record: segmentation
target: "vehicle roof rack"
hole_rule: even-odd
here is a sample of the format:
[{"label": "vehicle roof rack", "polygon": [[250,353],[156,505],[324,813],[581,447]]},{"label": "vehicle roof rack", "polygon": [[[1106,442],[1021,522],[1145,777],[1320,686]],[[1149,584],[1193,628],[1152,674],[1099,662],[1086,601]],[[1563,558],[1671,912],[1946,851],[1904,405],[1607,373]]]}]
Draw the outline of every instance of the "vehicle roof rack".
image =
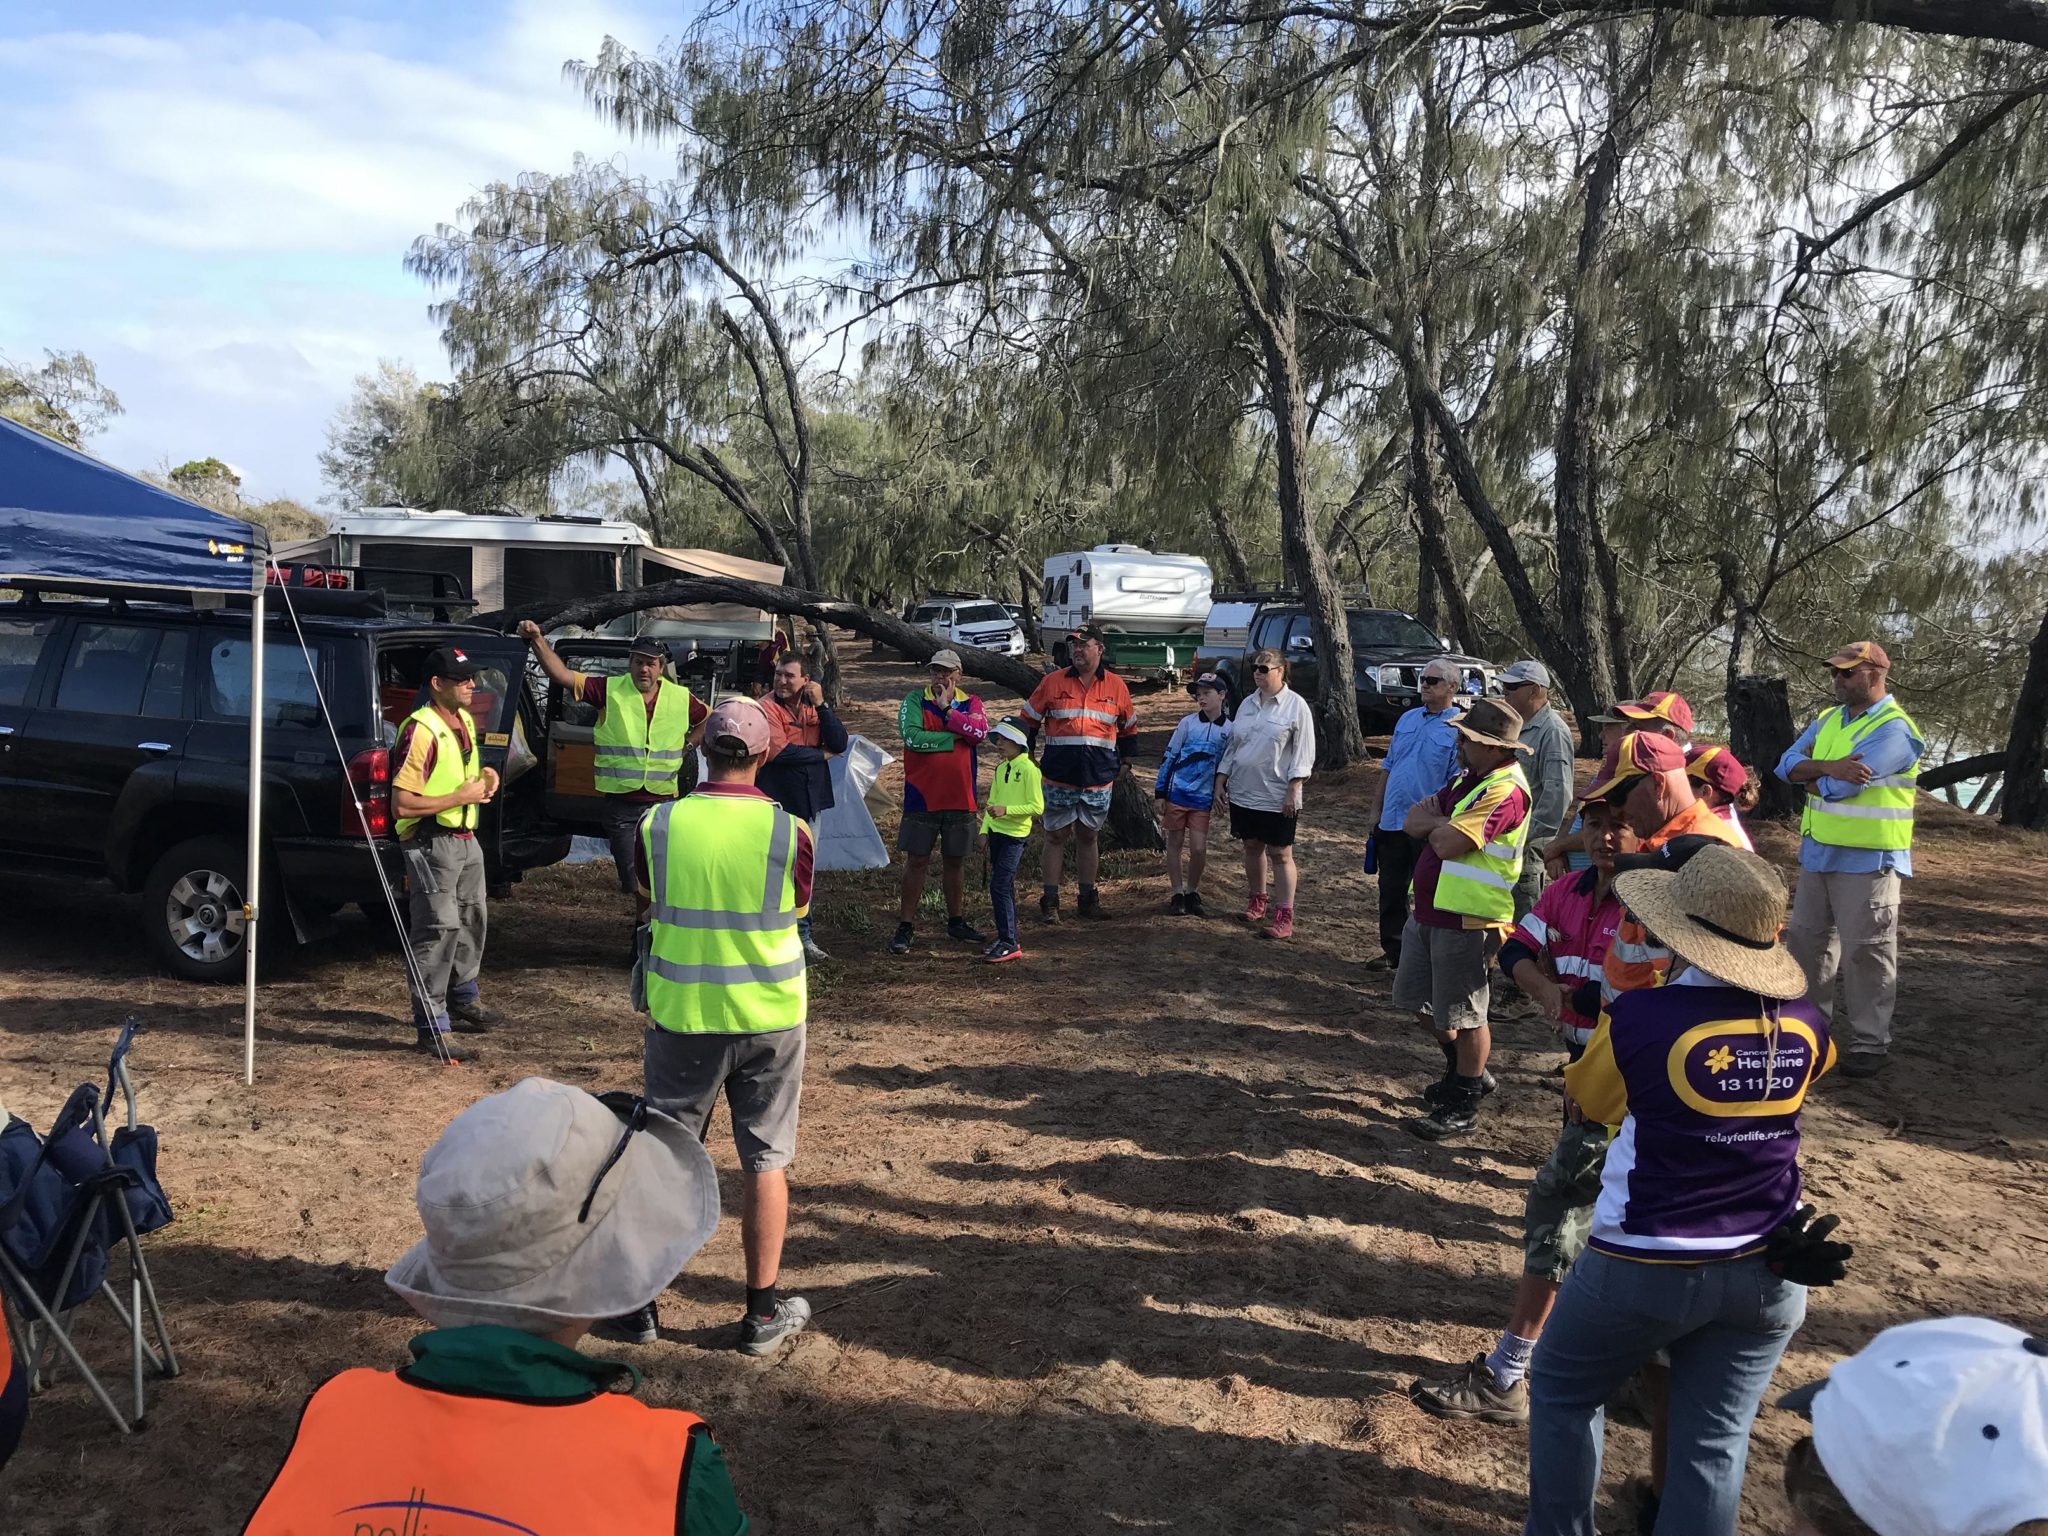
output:
[{"label": "vehicle roof rack", "polygon": [[[384,566],[283,562],[271,571],[271,586],[289,588],[292,603],[304,612],[363,617],[403,616],[445,623],[463,621],[478,608],[462,579],[448,572]],[[246,607],[249,599],[238,598],[235,604]]]},{"label": "vehicle roof rack", "polygon": [[965,590],[935,589],[926,594],[926,598],[918,601],[927,601],[933,598],[993,602],[999,601],[985,593]]}]

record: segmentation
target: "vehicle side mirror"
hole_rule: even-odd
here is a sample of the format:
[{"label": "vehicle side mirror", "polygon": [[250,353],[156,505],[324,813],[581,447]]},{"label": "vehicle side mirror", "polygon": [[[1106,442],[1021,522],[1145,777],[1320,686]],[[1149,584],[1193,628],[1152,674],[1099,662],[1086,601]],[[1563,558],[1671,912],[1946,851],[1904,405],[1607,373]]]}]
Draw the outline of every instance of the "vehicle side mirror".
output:
[{"label": "vehicle side mirror", "polygon": [[1441,650],[1447,653],[1453,649],[1450,640],[1441,636],[1437,636],[1437,642]]},{"label": "vehicle side mirror", "polygon": [[1314,656],[1314,643],[1312,637],[1296,637],[1288,642],[1286,648],[1288,654],[1299,656]]}]

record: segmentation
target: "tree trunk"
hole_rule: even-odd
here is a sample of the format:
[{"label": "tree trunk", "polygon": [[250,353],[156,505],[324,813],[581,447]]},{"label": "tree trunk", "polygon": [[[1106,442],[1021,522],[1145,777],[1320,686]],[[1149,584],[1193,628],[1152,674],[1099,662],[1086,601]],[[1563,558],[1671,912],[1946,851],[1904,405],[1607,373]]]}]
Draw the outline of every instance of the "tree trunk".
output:
[{"label": "tree trunk", "polygon": [[[1432,442],[1433,434],[1427,411],[1412,389],[1409,394],[1410,424],[1409,484],[1416,515],[1421,573],[1418,585],[1430,588],[1442,604],[1454,644],[1464,653],[1477,655],[1477,641],[1465,592],[1456,578],[1443,517],[1437,461]],[[1442,633],[1433,619],[1422,621],[1434,632]]]},{"label": "tree trunk", "polygon": [[1932,793],[1947,790],[1965,780],[1997,775],[2005,766],[2007,753],[2000,751],[1950,761],[1919,774],[1918,785],[1921,790]]},{"label": "tree trunk", "polygon": [[1752,816],[1763,819],[1784,819],[1799,812],[1803,792],[1776,776],[1775,766],[1796,738],[1785,679],[1747,673],[1735,679],[1727,694],[1731,745],[1737,759],[1749,769],[1759,785],[1760,799]]},{"label": "tree trunk", "polygon": [[1132,766],[1127,763],[1121,767],[1113,786],[1111,805],[1105,821],[1103,843],[1106,848],[1164,850],[1165,842],[1159,823],[1156,802],[1148,782],[1143,782]]},{"label": "tree trunk", "polygon": [[1253,578],[1247,555],[1230,513],[1222,504],[1222,499],[1212,492],[1207,498],[1212,527],[1224,556],[1232,584],[1238,590],[1249,590],[1253,585]]},{"label": "tree trunk", "polygon": [[1320,683],[1316,704],[1318,767],[1339,769],[1363,757],[1365,748],[1357,708],[1353,655],[1342,596],[1322,538],[1318,538],[1304,479],[1307,444],[1307,405],[1296,338],[1296,298],[1293,275],[1271,229],[1261,239],[1262,289],[1252,319],[1260,337],[1266,365],[1268,405],[1274,418],[1279,511],[1283,553],[1289,576],[1301,594],[1312,624]]},{"label": "tree trunk", "polygon": [[2002,820],[2004,825],[2037,829],[2048,827],[2048,783],[2044,783],[2044,762],[2048,762],[2048,613],[2044,613],[2043,621],[2030,646],[2028,664],[2014,708],[2006,758],[2006,788]]}]

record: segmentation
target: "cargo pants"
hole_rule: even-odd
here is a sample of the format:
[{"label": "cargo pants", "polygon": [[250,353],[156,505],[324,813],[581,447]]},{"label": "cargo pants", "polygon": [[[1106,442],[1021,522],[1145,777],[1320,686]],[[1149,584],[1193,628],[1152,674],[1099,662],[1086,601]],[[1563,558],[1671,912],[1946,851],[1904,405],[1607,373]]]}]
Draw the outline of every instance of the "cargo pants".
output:
[{"label": "cargo pants", "polygon": [[404,850],[408,885],[414,1022],[421,1031],[449,1031],[449,1004],[475,1000],[487,926],[485,865],[481,845],[474,837],[439,835],[408,843]]}]

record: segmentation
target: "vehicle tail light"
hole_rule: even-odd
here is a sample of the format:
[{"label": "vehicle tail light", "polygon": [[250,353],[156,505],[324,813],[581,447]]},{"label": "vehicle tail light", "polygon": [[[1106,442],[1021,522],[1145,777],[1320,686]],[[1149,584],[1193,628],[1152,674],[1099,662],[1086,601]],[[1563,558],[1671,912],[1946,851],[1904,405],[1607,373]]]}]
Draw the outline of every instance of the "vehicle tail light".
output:
[{"label": "vehicle tail light", "polygon": [[389,791],[390,763],[388,750],[381,747],[359,752],[348,761],[347,772],[349,797],[342,814],[344,836],[388,836],[392,829]]}]

